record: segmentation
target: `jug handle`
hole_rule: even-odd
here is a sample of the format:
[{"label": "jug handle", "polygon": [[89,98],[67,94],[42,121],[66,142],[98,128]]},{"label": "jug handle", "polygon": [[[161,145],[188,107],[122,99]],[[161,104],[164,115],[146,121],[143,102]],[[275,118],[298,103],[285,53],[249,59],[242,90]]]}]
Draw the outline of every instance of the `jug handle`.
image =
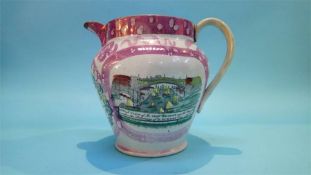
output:
[{"label": "jug handle", "polygon": [[203,27],[210,25],[216,26],[224,35],[226,39],[226,43],[227,47],[226,54],[224,61],[219,70],[214,78],[208,85],[206,89],[204,90],[203,95],[200,101],[199,106],[197,110],[198,114],[201,111],[203,106],[207,99],[220,81],[232,61],[232,59],[234,51],[234,38],[232,33],[228,25],[223,22],[222,20],[215,18],[206,18],[202,20],[194,27],[197,35]]}]

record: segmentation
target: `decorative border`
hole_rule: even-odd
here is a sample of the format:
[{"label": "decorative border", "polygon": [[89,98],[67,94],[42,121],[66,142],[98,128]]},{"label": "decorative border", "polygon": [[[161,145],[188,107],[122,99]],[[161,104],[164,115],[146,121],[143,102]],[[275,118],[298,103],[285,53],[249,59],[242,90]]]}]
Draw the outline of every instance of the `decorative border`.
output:
[{"label": "decorative border", "polygon": [[122,126],[121,131],[130,138],[137,141],[150,143],[159,142],[167,142],[175,140],[181,137],[187,133],[191,123],[178,130],[172,132],[160,133],[149,133],[138,131],[132,128],[127,124],[126,123],[122,123]]},{"label": "decorative border", "polygon": [[114,19],[110,21],[105,25],[101,25],[97,23],[92,24],[96,29],[97,33],[100,33],[101,40],[103,45],[113,38],[132,35],[153,34],[164,34],[183,35],[189,37],[194,41],[195,39],[195,29],[193,24],[191,21],[181,18],[168,16],[152,15],[142,15],[140,16],[130,16]]}]

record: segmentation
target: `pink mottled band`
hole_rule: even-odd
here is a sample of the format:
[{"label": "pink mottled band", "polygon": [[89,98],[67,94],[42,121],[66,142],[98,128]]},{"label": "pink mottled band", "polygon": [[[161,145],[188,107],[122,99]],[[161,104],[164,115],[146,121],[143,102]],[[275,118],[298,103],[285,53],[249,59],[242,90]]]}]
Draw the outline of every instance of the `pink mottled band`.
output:
[{"label": "pink mottled band", "polygon": [[189,37],[195,41],[195,29],[193,24],[191,21],[181,18],[173,17],[169,16],[149,15],[142,15],[140,16],[131,16],[123,17],[111,20],[107,24],[103,25],[99,23],[95,22],[87,22],[84,24],[85,28],[89,29],[96,33],[100,38],[103,45],[113,38],[131,35],[152,34],[166,34],[181,35]]}]

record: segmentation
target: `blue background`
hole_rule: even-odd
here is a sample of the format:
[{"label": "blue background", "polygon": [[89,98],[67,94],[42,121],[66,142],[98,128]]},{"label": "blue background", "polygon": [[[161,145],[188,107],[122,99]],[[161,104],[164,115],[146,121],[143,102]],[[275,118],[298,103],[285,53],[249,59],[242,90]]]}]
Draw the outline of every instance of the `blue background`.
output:
[{"label": "blue background", "polygon": [[[3,0],[1,4],[1,120],[0,144],[1,148],[0,174],[178,174],[311,174],[311,94],[310,90],[311,70],[310,60],[311,40],[311,1],[216,1],[170,1],[162,0],[146,2],[138,1],[71,1],[57,0],[31,1]],[[196,116],[188,137],[189,147],[180,154],[161,158],[137,158],[124,155],[114,149],[112,132],[98,98],[90,76],[90,63],[100,47],[98,38],[83,28],[83,22],[90,20],[105,22],[117,17],[149,13],[184,17],[196,23],[204,17],[217,17],[226,21],[233,31],[236,41],[236,49],[233,62],[229,70],[206,104],[202,112]],[[210,27],[200,32],[198,44],[206,53],[209,59],[212,78],[222,62],[225,52],[225,41],[223,36],[216,28]]]}]

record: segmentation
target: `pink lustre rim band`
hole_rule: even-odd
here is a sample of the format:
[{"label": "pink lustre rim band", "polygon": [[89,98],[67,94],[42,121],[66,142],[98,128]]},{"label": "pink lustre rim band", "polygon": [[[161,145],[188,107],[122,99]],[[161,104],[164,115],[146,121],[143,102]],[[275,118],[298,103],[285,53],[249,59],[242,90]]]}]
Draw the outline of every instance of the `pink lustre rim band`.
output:
[{"label": "pink lustre rim band", "polygon": [[192,38],[195,42],[195,29],[193,24],[191,21],[181,18],[169,16],[149,15],[141,15],[139,16],[130,16],[114,19],[110,21],[105,25],[101,25],[100,23],[92,22],[88,22],[84,24],[85,28],[90,29],[94,31],[94,28],[97,28],[96,33],[100,35],[101,41],[103,45],[113,38],[131,35],[152,34],[166,34],[181,35],[186,36]]}]

